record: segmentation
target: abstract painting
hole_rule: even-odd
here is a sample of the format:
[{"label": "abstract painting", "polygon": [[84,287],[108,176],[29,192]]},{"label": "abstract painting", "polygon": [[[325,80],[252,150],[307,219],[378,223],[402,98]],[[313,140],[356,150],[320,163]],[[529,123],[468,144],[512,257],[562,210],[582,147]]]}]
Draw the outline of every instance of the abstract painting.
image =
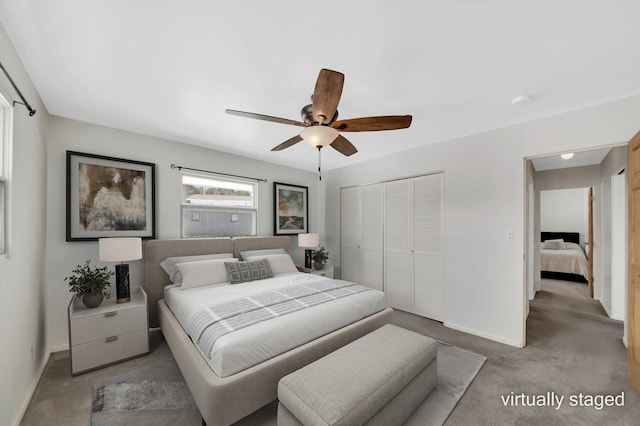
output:
[{"label": "abstract painting", "polygon": [[154,182],[155,164],[77,152],[67,151],[67,224],[66,241],[93,240],[104,237],[132,237],[155,238],[155,233],[155,187]]},{"label": "abstract painting", "polygon": [[274,182],[275,208],[275,235],[286,235],[308,233],[308,187]]}]

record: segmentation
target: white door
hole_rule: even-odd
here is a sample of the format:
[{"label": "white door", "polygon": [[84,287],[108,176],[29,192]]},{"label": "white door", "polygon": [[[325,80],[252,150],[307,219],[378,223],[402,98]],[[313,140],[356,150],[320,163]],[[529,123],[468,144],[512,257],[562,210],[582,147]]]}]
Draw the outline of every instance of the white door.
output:
[{"label": "white door", "polygon": [[413,179],[413,241],[414,285],[414,313],[437,320],[443,320],[444,289],[442,239],[442,186],[443,182],[442,174],[436,174]]},{"label": "white door", "polygon": [[386,183],[384,189],[385,204],[384,223],[384,265],[385,287],[389,304],[392,307],[411,312],[413,311],[413,261],[411,251],[412,241],[410,237],[411,225],[411,182],[407,180]]},{"label": "white door", "polygon": [[362,223],[361,219],[362,213],[362,189],[358,187],[353,188],[346,188],[342,190],[342,250],[341,275],[343,280],[359,283],[362,283],[362,254],[361,247]]},{"label": "white door", "polygon": [[362,187],[362,223],[361,234],[362,284],[378,290],[383,290],[383,191],[383,184],[376,184]]}]

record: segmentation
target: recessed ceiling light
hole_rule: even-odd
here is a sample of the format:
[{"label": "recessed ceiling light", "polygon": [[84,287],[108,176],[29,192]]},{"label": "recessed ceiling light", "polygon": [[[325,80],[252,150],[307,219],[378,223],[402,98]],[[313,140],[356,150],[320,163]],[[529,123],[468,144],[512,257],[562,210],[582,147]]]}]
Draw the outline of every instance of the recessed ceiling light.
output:
[{"label": "recessed ceiling light", "polygon": [[515,97],[512,101],[512,105],[515,106],[520,105],[524,105],[530,103],[532,99],[531,98],[530,96],[526,95],[522,95]]},{"label": "recessed ceiling light", "polygon": [[574,153],[565,153],[560,155],[563,160],[568,160],[574,157]]}]

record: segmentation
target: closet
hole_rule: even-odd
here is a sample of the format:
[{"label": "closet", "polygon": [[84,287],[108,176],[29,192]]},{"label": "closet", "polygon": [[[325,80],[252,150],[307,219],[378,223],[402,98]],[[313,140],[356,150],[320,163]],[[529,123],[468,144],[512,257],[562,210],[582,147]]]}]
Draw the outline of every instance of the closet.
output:
[{"label": "closet", "polygon": [[443,185],[443,174],[436,174],[372,185],[342,189],[342,278],[386,291],[390,307],[438,320],[443,320],[444,290],[442,237]]}]

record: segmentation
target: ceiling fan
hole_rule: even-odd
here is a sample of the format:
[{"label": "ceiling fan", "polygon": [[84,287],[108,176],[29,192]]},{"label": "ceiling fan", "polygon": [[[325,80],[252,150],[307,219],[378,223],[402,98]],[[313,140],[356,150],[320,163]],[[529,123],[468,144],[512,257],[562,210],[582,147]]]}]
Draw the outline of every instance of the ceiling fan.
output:
[{"label": "ceiling fan", "polygon": [[344,74],[339,72],[326,69],[321,69],[316,82],[311,104],[304,106],[301,111],[302,121],[298,121],[255,113],[226,109],[226,113],[243,117],[297,126],[305,128],[299,134],[274,147],[271,151],[279,151],[290,147],[303,140],[320,150],[324,146],[329,145],[346,156],[354,155],[357,151],[354,145],[338,132],[359,132],[392,130],[408,128],[412,120],[412,115],[383,116],[369,117],[341,120],[337,120],[338,116],[337,108],[342,92],[344,81]]}]

